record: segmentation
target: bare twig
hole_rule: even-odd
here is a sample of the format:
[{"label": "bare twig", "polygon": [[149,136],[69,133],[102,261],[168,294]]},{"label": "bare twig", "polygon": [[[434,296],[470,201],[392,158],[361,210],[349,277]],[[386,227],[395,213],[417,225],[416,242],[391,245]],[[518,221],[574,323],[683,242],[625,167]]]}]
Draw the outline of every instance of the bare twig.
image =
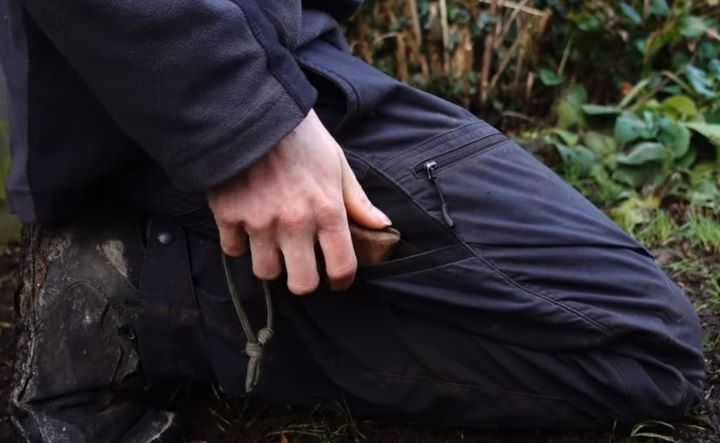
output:
[{"label": "bare twig", "polygon": [[506,53],[501,62],[495,74],[492,79],[488,88],[487,93],[489,95],[494,91],[500,78],[507,68],[513,56],[522,43],[524,36],[518,36],[513,43],[511,47]]},{"label": "bare twig", "polygon": [[530,71],[527,78],[525,92],[526,96],[525,98],[526,108],[529,107],[530,99],[532,95],[532,91],[535,80],[535,73]]},{"label": "bare twig", "polygon": [[479,2],[487,4],[496,4],[501,7],[511,9],[519,9],[523,12],[531,15],[542,16],[544,13],[540,10],[530,7],[519,4],[514,2],[501,0],[478,0]]},{"label": "bare twig", "polygon": [[445,74],[449,74],[449,59],[448,55],[449,43],[449,30],[447,9],[447,5],[446,0],[440,0],[439,4],[440,4],[441,23],[442,31],[443,52],[444,70]]},{"label": "bare twig", "polygon": [[[495,43],[495,48],[498,49],[507,36],[512,27],[513,22],[515,22],[518,16],[521,11],[521,7],[526,6],[531,0],[522,0],[518,8],[514,9],[511,15],[504,25],[502,30],[499,35]],[[520,28],[520,23],[518,23],[518,28]]]},{"label": "bare twig", "polygon": [[[492,31],[487,34],[485,41],[482,64],[481,71],[480,98],[482,104],[486,103],[488,96],[490,73],[494,50],[494,39],[496,31]],[[489,13],[490,17],[493,19],[498,15],[498,0],[492,0]]]},{"label": "bare twig", "polygon": [[382,42],[387,39],[393,38],[397,38],[398,34],[397,32],[387,32],[378,35],[373,39],[371,44],[373,48],[375,47]]},{"label": "bare twig", "polygon": [[421,26],[418,13],[418,8],[416,0],[408,0],[408,7],[410,11],[412,21],[413,29],[416,40],[418,46],[422,46],[422,35]]},{"label": "bare twig", "polygon": [[562,58],[558,68],[557,74],[561,76],[563,75],[572,46],[573,42],[573,37],[572,31],[569,37],[565,48],[563,52]]}]

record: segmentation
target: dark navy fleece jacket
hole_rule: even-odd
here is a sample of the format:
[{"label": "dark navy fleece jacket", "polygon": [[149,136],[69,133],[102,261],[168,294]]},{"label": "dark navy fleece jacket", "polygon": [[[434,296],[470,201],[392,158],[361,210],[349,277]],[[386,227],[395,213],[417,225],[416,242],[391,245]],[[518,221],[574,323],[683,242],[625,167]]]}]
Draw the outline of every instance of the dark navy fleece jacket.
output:
[{"label": "dark navy fleece jacket", "polygon": [[8,186],[12,207],[25,222],[51,223],[67,219],[76,211],[94,185],[135,164],[143,155],[158,163],[178,188],[202,192],[243,171],[297,126],[315,102],[316,92],[293,59],[293,50],[337,26],[335,20],[351,15],[362,0],[0,0],[0,57],[7,78],[10,108],[12,166]]}]

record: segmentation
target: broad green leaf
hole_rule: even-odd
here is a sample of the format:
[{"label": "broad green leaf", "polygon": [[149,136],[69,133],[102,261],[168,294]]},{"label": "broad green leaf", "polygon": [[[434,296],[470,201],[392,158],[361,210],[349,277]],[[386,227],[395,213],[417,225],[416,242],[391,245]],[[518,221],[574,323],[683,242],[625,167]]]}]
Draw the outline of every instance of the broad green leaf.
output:
[{"label": "broad green leaf", "polygon": [[720,163],[712,161],[704,161],[699,163],[693,167],[691,179],[697,176],[706,175],[720,174]]},{"label": "broad green leaf", "polygon": [[573,146],[577,144],[579,140],[579,136],[578,134],[562,129],[556,128],[551,131],[562,139],[563,143],[569,146]]},{"label": "broad green leaf", "polygon": [[628,154],[621,154],[616,157],[617,164],[628,165],[642,165],[649,162],[660,161],[666,161],[673,155],[662,143],[652,142],[643,142],[634,146]]},{"label": "broad green leaf", "polygon": [[686,154],[690,145],[690,139],[691,137],[690,130],[671,119],[668,118],[664,118],[659,122],[660,130],[658,134],[658,139],[673,152],[673,158],[679,158]]},{"label": "broad green leaf", "polygon": [[642,24],[642,17],[639,12],[634,9],[631,5],[625,2],[620,2],[619,6],[624,15],[626,15],[634,24],[638,25]]},{"label": "broad green leaf", "polygon": [[612,177],[615,180],[619,182],[624,183],[634,188],[639,188],[649,183],[661,183],[666,178],[666,174],[658,162],[651,163],[648,163],[641,166],[621,166],[613,172]]},{"label": "broad green leaf", "polygon": [[578,28],[582,30],[587,32],[596,31],[602,29],[602,22],[598,18],[593,15],[588,14],[584,14],[578,21]]},{"label": "broad green leaf", "polygon": [[621,107],[614,106],[600,105],[588,104],[582,106],[583,112],[588,115],[613,115],[621,113],[622,111]]},{"label": "broad green leaf", "polygon": [[702,135],[711,141],[716,148],[720,149],[720,124],[698,123],[684,123],[683,125],[688,128]]},{"label": "broad green leaf", "polygon": [[605,158],[617,152],[618,147],[617,142],[612,136],[593,131],[583,134],[583,141],[585,145],[599,155],[600,157]]},{"label": "broad green leaf", "polygon": [[586,147],[582,146],[569,147],[560,143],[554,143],[555,146],[562,160],[566,170],[572,171],[580,177],[586,177],[590,172],[593,165],[595,164],[596,160],[595,153]]},{"label": "broad green leaf", "polygon": [[[704,118],[704,122],[710,124],[720,124],[720,112],[718,113],[713,113],[707,112],[709,113],[705,113],[701,116]],[[703,122],[698,122],[701,123]]]},{"label": "broad green leaf", "polygon": [[712,82],[704,71],[692,65],[688,65],[686,69],[685,75],[692,86],[693,90],[700,95],[707,98],[714,98],[718,95],[716,91],[713,90]]},{"label": "broad green leaf", "polygon": [[650,13],[662,17],[667,17],[670,13],[670,9],[668,5],[666,0],[651,0],[650,7]]},{"label": "broad green leaf", "polygon": [[606,169],[600,164],[596,163],[591,170],[590,176],[594,181],[598,188],[599,196],[605,204],[613,203],[632,196],[633,192],[623,185],[611,179]]},{"label": "broad green leaf", "polygon": [[684,95],[675,95],[662,101],[661,107],[667,110],[671,110],[678,117],[683,120],[691,120],[696,118],[699,114],[695,101],[689,97]]},{"label": "broad green leaf", "polygon": [[680,24],[680,31],[682,35],[688,38],[696,39],[704,35],[707,31],[708,27],[704,20],[698,17],[694,16],[686,16],[681,19]]},{"label": "broad green leaf", "polygon": [[697,156],[695,149],[690,148],[682,157],[675,159],[675,167],[680,168],[689,169],[695,162]]},{"label": "broad green leaf", "polygon": [[539,74],[541,81],[547,86],[556,86],[560,85],[565,82],[565,77],[558,74],[548,69],[542,68],[544,69],[540,69]]},{"label": "broad green leaf", "polygon": [[567,129],[575,126],[583,128],[586,124],[584,116],[582,112],[582,105],[586,104],[588,100],[588,95],[586,89],[581,85],[574,84],[565,89],[555,105],[554,110],[558,120],[556,126],[563,129]]},{"label": "broad green leaf", "polygon": [[714,77],[716,81],[720,81],[720,59],[712,59],[708,64],[709,73]]},{"label": "broad green leaf", "polygon": [[720,200],[720,191],[712,179],[706,177],[703,179],[697,180],[691,194],[691,201],[695,204],[702,204],[710,202],[716,202]]},{"label": "broad green leaf", "polygon": [[616,120],[614,131],[614,134],[617,140],[621,143],[628,143],[641,138],[647,139],[655,136],[658,128],[652,122],[650,114],[646,115],[644,120],[639,119],[636,115],[629,113],[621,116]]},{"label": "broad green leaf", "polygon": [[654,196],[650,196],[646,198],[642,198],[635,196],[626,200],[621,204],[611,210],[610,215],[617,223],[627,231],[631,232],[635,226],[649,222],[653,214],[660,204],[660,199]]}]

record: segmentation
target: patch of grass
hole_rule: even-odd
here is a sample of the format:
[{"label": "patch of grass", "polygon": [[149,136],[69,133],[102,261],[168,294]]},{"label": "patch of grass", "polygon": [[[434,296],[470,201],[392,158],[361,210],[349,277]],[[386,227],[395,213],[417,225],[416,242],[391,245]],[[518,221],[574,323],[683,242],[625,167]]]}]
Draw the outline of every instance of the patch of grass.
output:
[{"label": "patch of grass", "polygon": [[650,246],[661,246],[667,242],[670,237],[678,232],[679,226],[671,216],[665,211],[659,208],[652,219],[636,233],[636,238],[641,242]]},{"label": "patch of grass", "polygon": [[709,302],[714,309],[720,311],[720,271],[715,273],[705,283],[703,289],[708,293],[709,297]]},{"label": "patch of grass", "polygon": [[720,252],[720,223],[705,215],[694,212],[691,215],[687,223],[682,227],[683,235],[689,242],[692,246],[703,249],[707,251],[716,253]]},{"label": "patch of grass", "polygon": [[706,353],[714,352],[720,345],[720,334],[714,334],[716,335],[711,335],[703,337],[703,348]]},{"label": "patch of grass", "polygon": [[336,410],[330,411],[328,415],[318,407],[313,410],[307,419],[300,421],[294,421],[284,424],[279,430],[268,433],[267,437],[279,436],[283,442],[290,436],[295,437],[292,442],[309,441],[320,443],[331,443],[339,441],[359,443],[368,440],[362,428],[370,427],[368,422],[358,422],[353,416],[348,406],[343,403],[338,403]]},{"label": "patch of grass", "polygon": [[707,269],[704,260],[692,257],[684,257],[675,261],[668,265],[669,269],[675,274],[686,276],[691,276],[701,278],[705,278]]},{"label": "patch of grass", "polygon": [[653,441],[676,442],[677,440],[669,434],[673,433],[675,429],[673,425],[660,421],[652,420],[647,422],[639,423],[633,427],[629,436],[631,440],[639,439],[642,441]]}]

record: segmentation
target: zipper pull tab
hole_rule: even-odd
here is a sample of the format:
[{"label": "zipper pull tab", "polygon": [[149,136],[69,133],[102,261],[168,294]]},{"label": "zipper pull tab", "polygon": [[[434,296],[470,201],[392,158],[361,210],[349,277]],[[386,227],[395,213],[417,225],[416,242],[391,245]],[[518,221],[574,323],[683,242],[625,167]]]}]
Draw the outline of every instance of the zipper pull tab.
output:
[{"label": "zipper pull tab", "polygon": [[438,195],[441,203],[441,215],[443,220],[448,227],[454,228],[455,224],[454,220],[451,217],[448,210],[446,200],[441,188],[438,182],[437,176],[435,174],[435,169],[437,168],[437,164],[434,160],[429,162],[425,163],[424,167],[426,171],[428,180],[435,186]]}]

